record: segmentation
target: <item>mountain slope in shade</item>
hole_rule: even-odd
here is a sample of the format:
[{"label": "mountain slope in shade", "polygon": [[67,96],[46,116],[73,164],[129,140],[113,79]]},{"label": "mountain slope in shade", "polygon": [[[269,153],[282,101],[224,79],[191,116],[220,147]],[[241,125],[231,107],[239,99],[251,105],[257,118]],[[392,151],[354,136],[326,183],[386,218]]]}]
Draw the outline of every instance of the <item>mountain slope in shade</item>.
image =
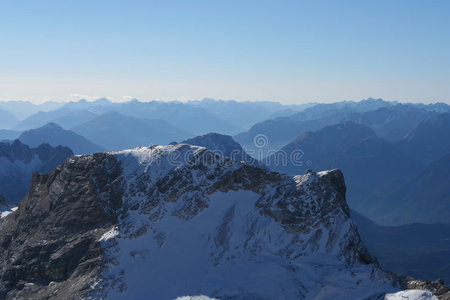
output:
[{"label": "mountain slope in shade", "polygon": [[246,147],[255,148],[254,141],[257,136],[262,134],[267,137],[267,143],[266,148],[277,150],[290,142],[296,137],[305,132],[319,130],[326,126],[334,125],[350,121],[368,126],[375,130],[378,136],[390,141],[397,141],[405,136],[421,122],[430,119],[439,113],[432,110],[427,110],[418,107],[412,104],[397,104],[394,102],[388,102],[378,99],[371,99],[357,102],[340,102],[329,104],[319,104],[296,114],[285,117],[279,117],[272,120],[267,120],[256,124],[247,131],[239,134],[234,137],[240,144]]},{"label": "mountain slope in shade", "polygon": [[450,262],[446,258],[450,257],[450,224],[426,224],[416,223],[407,225],[395,226],[380,226],[354,211],[352,211],[352,218],[356,223],[362,239],[370,252],[375,255],[383,267],[398,274],[428,280],[435,280],[441,277],[446,283],[450,282]]},{"label": "mountain slope in shade", "polygon": [[76,154],[88,154],[105,151],[105,149],[99,146],[82,136],[77,134],[72,131],[63,129],[58,125],[54,123],[51,123],[39,128],[26,131],[21,134],[18,139],[23,143],[32,147],[36,147],[45,143],[55,146],[67,146]]},{"label": "mountain slope in shade", "polygon": [[250,102],[251,101],[218,100],[205,98],[205,99],[198,101],[188,101],[186,104],[201,108],[217,118],[225,120],[230,123],[238,126],[246,130],[256,123],[270,118],[273,114],[281,111],[290,110],[293,114],[314,105],[311,103],[296,105],[283,105],[277,102],[268,102],[264,101]]},{"label": "mountain slope in shade", "polygon": [[[304,132],[319,130],[326,126],[343,122],[347,119],[347,110],[343,109],[321,111],[315,106],[296,114],[286,117],[279,117],[272,120],[267,120],[256,124],[247,131],[234,136],[235,140],[245,147],[254,151],[257,153],[256,157],[261,158],[266,155],[265,150],[278,150]],[[263,136],[265,140],[263,145],[258,144],[257,140],[259,136]],[[261,156],[257,154],[261,152]]]},{"label": "mountain slope in shade", "polygon": [[349,117],[349,120],[368,126],[375,130],[378,136],[389,141],[398,141],[404,137],[419,124],[424,121],[429,120],[438,114],[437,112],[429,111],[411,104],[396,104],[398,105],[382,107],[378,109],[358,114],[354,114]]},{"label": "mountain slope in shade", "polygon": [[65,147],[52,147],[46,143],[36,148],[31,148],[23,144],[18,139],[11,144],[5,143],[0,143],[0,195],[4,196],[9,203],[17,203],[26,193],[29,187],[29,183],[33,172],[47,173],[51,171],[58,165],[62,163],[68,157],[73,154],[69,148]]},{"label": "mountain slope in shade", "polygon": [[13,129],[21,131],[28,130],[41,127],[46,124],[51,123],[54,119],[62,118],[73,111],[66,109],[62,107],[55,110],[49,111],[40,111],[26,118],[15,125]]},{"label": "mountain slope in shade", "polygon": [[8,111],[1,109],[0,110],[0,129],[10,129],[14,127],[19,121],[13,114]]},{"label": "mountain slope in shade", "polygon": [[391,189],[375,195],[372,199],[373,204],[369,208],[370,215],[375,217],[372,219],[381,224],[390,225],[398,225],[418,222],[432,224],[437,222],[450,224],[450,154],[434,162],[418,175],[410,178],[405,182]]},{"label": "mountain slope in shade", "polygon": [[377,297],[395,289],[389,284],[390,280],[379,268],[362,243],[345,202],[345,184],[340,170],[334,170],[291,177],[220,157],[202,147],[178,144],[173,146],[159,146],[85,156],[73,157],[48,176],[34,176],[30,194],[20,203],[18,210],[0,220],[0,290],[5,299],[52,297],[64,299],[69,298],[143,299],[150,295],[155,299],[173,299],[187,295],[206,295],[212,298],[241,300],[246,299],[357,299]]},{"label": "mountain slope in shade", "polygon": [[162,120],[146,119],[139,119],[127,116],[114,112],[108,112],[90,121],[73,128],[73,131],[97,142],[108,150],[117,150],[130,148],[139,146],[143,146],[155,144],[167,144],[173,141],[185,139],[191,136],[191,134],[175,127]]},{"label": "mountain slope in shade", "polygon": [[56,109],[47,111],[39,111],[19,122],[14,128],[16,130],[25,130],[37,128],[43,126],[48,123],[55,123],[66,129],[75,126],[93,119],[94,117],[110,110],[111,107],[120,105],[119,103],[105,102],[103,98],[96,101],[90,102],[82,99],[76,102],[69,102]]},{"label": "mountain slope in shade", "polygon": [[[364,125],[348,122],[343,124],[328,126],[316,132],[309,132],[302,135],[263,162],[273,170],[290,174],[297,174],[305,172],[309,169],[319,170],[329,168],[341,168],[345,174],[348,190],[348,200],[350,207],[369,216],[374,217],[368,209],[371,203],[371,196],[392,186],[402,182],[407,178],[423,170],[423,166],[397,149],[394,145],[379,138],[372,129]],[[279,159],[283,157],[287,158],[285,162]]]},{"label": "mountain slope in shade", "polygon": [[0,108],[9,111],[19,119],[22,120],[40,111],[48,111],[57,109],[64,104],[60,102],[49,101],[38,104],[36,104],[26,101],[0,101]]},{"label": "mountain slope in shade", "polygon": [[224,119],[212,115],[202,108],[175,101],[167,102],[160,101],[142,102],[135,100],[125,103],[116,108],[116,111],[122,114],[137,118],[152,119],[157,119],[165,121],[173,126],[177,127],[197,135],[205,134],[209,132],[217,132],[223,134],[235,134],[244,130],[238,126],[231,123]]},{"label": "mountain slope in shade", "polygon": [[[257,123],[247,131],[239,134],[234,137],[239,143],[247,148],[257,151],[265,150],[277,150],[284,146],[301,134],[306,132],[319,130],[324,127],[348,121],[351,115],[357,116],[362,113],[383,107],[395,105],[395,103],[382,100],[369,98],[358,102],[349,101],[345,101],[327,104],[318,104],[297,113],[283,117],[279,117]],[[265,146],[255,145],[255,138],[262,134],[266,137],[267,142]],[[266,156],[265,152],[262,156]]]},{"label": "mountain slope in shade", "polygon": [[199,136],[186,140],[181,143],[205,147],[223,156],[228,157],[232,159],[237,161],[241,161],[261,167],[263,166],[260,162],[247,154],[244,150],[239,143],[238,143],[230,136],[220,134],[216,133],[210,133],[205,135]]},{"label": "mountain slope in shade", "polygon": [[427,165],[445,155],[450,153],[450,113],[442,113],[427,121],[422,122],[403,139],[399,143],[399,147],[405,152],[417,160]]},{"label": "mountain slope in shade", "polygon": [[52,123],[55,123],[65,129],[69,129],[76,126],[92,120],[97,117],[99,115],[88,110],[78,110],[76,111],[70,112],[61,117],[56,118],[52,120]]},{"label": "mountain slope in shade", "polygon": [[1,129],[0,132],[0,141],[5,140],[14,140],[18,138],[20,136],[21,132],[19,131],[9,130]]},{"label": "mountain slope in shade", "polygon": [[115,112],[127,116],[139,119],[155,119],[164,121],[174,126],[195,134],[204,134],[211,131],[218,132],[225,134],[236,134],[244,129],[231,123],[219,117],[214,116],[199,106],[190,105],[176,101],[170,102],[157,101],[145,102],[141,102],[136,99],[123,103],[116,103],[103,98],[92,102],[82,100],[75,102],[70,102],[55,110],[43,112],[38,112],[28,117],[17,124],[14,128],[16,130],[26,130],[42,126],[50,122],[54,122],[65,128],[68,128],[80,125],[84,121],[86,122],[93,119],[93,114],[100,115],[110,112]]}]

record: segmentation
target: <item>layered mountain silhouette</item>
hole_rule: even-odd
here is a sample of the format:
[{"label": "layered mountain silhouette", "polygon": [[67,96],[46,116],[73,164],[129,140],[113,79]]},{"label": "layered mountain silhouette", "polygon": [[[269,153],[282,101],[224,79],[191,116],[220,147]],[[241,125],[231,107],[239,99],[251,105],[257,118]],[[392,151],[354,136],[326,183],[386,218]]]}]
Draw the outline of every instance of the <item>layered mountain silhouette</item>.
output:
[{"label": "layered mountain silhouette", "polygon": [[42,127],[25,131],[18,138],[21,142],[32,147],[36,147],[45,143],[55,146],[67,146],[76,154],[90,154],[104,151],[106,149],[92,142],[84,137],[69,130],[66,130],[54,123],[50,123]]},{"label": "layered mountain silhouette", "polygon": [[283,148],[263,161],[268,167],[274,170],[290,174],[303,174],[309,169],[318,170],[330,168],[339,168],[343,170],[347,181],[349,205],[356,210],[367,214],[367,202],[373,194],[399,183],[422,170],[423,166],[398,149],[392,144],[378,137],[374,130],[365,125],[349,122],[326,127],[318,131],[305,133]]},{"label": "layered mountain silhouette", "polygon": [[219,117],[214,116],[199,106],[186,104],[179,102],[165,102],[159,101],[141,102],[136,99],[123,103],[114,103],[104,98],[91,102],[84,100],[74,102],[70,102],[55,110],[44,112],[38,112],[19,122],[14,128],[16,130],[25,130],[39,127],[50,122],[54,122],[65,128],[69,128],[77,126],[82,123],[93,119],[94,115],[98,116],[108,112],[116,112],[128,116],[140,119],[156,119],[165,121],[175,127],[181,128],[194,134],[204,134],[211,131],[226,134],[236,134],[244,129],[227,121]]},{"label": "layered mountain silhouette", "polygon": [[0,108],[8,111],[18,118],[18,119],[22,120],[40,111],[49,111],[57,109],[65,103],[60,102],[48,101],[38,104],[32,103],[28,101],[0,101]]},{"label": "layered mountain silhouette", "polygon": [[14,127],[19,121],[13,114],[5,110],[1,109],[0,110],[0,129],[10,129]]},{"label": "layered mountain silhouette", "polygon": [[9,140],[14,140],[18,138],[20,136],[21,132],[19,131],[10,130],[4,129],[0,129],[0,141]]},{"label": "layered mountain silhouette", "polygon": [[[291,141],[303,132],[314,131],[318,130],[326,126],[344,122],[347,118],[347,110],[343,109],[336,110],[316,111],[316,106],[315,106],[306,110],[287,117],[279,117],[271,120],[267,120],[256,124],[247,131],[234,136],[235,140],[239,142],[242,145],[257,152],[264,150],[268,150],[279,149]],[[258,136],[263,135],[268,142],[262,147],[255,143]]]},{"label": "layered mountain silhouette", "polygon": [[447,154],[450,154],[450,113],[442,113],[429,120],[422,122],[403,139],[399,143],[399,147],[405,152],[417,160],[425,164],[429,164]]},{"label": "layered mountain silhouette", "polygon": [[60,117],[56,118],[51,123],[55,123],[62,127],[66,129],[70,129],[78,125],[80,125],[87,122],[92,120],[97,117],[99,115],[95,113],[88,110],[75,110],[77,111],[70,112]]},{"label": "layered mountain silhouette", "polygon": [[30,181],[33,173],[38,172],[44,174],[49,173],[58,165],[65,161],[65,159],[73,154],[69,148],[60,146],[54,147],[47,144],[43,144],[33,149],[17,140],[12,143],[0,143],[0,194],[5,198],[8,203],[16,203],[25,195],[28,190]]},{"label": "layered mountain silhouette", "polygon": [[89,121],[73,128],[73,131],[97,143],[109,151],[156,144],[167,144],[173,141],[185,139],[193,135],[186,131],[177,128],[162,120],[156,119],[143,119],[127,116],[114,112],[108,112]]},{"label": "layered mountain silhouette", "polygon": [[398,104],[377,108],[379,109],[367,111],[359,114],[353,114],[349,116],[349,120],[358,123],[366,125],[374,129],[378,136],[390,141],[397,141],[403,138],[421,122],[429,120],[438,114],[436,111],[430,111],[412,104]]},{"label": "layered mountain silhouette", "polygon": [[219,118],[212,115],[202,108],[197,106],[187,105],[189,104],[174,101],[170,102],[155,101],[147,102],[141,102],[136,100],[121,104],[116,111],[122,114],[132,116],[138,118],[159,119],[165,121],[174,126],[190,132],[195,135],[205,134],[209,132],[217,132],[223,134],[235,134],[243,130],[242,128],[229,122],[225,119]]},{"label": "layered mountain silhouette", "polygon": [[269,119],[276,113],[282,114],[284,113],[293,114],[314,105],[315,104],[310,103],[298,105],[283,105],[277,102],[271,102],[259,101],[255,102],[245,101],[246,102],[229,100],[228,101],[216,100],[206,98],[200,101],[190,101],[186,103],[195,107],[200,107],[212,115],[220,119],[223,119],[244,129],[247,129],[256,123]]},{"label": "layered mountain silhouette", "polygon": [[276,150],[287,144],[302,133],[319,130],[326,126],[333,125],[349,121],[369,126],[374,129],[378,136],[389,141],[396,141],[402,139],[420,123],[434,118],[439,113],[432,109],[444,110],[441,106],[436,107],[430,106],[420,106],[413,104],[398,104],[394,102],[387,102],[380,99],[370,99],[365,101],[355,102],[341,102],[329,104],[319,104],[292,115],[277,118],[260,122],[254,125],[247,131],[234,136],[237,141],[248,148],[257,149],[254,144],[254,140],[259,135],[266,135],[268,143],[264,148],[272,150]]}]

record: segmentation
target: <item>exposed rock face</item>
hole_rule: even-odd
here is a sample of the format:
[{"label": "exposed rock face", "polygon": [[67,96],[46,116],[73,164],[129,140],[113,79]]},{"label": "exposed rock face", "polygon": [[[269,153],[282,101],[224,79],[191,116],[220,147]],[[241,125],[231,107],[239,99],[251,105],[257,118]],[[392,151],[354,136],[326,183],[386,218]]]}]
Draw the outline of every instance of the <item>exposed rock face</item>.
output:
[{"label": "exposed rock face", "polygon": [[32,187],[27,197],[22,200],[17,211],[0,221],[0,299],[76,299],[90,289],[89,285],[98,274],[102,266],[102,248],[98,241],[107,228],[116,223],[118,211],[121,205],[121,169],[114,157],[102,153],[91,156],[71,159],[48,175],[33,174]]},{"label": "exposed rock face", "polygon": [[219,299],[350,299],[378,296],[393,289],[386,274],[382,272],[361,241],[355,225],[349,218],[349,210],[345,200],[345,184],[340,170],[334,170],[291,177],[218,156],[204,148],[187,145],[141,148],[113,153],[72,157],[50,175],[34,175],[30,194],[19,204],[19,209],[0,220],[0,298],[17,299],[142,299],[151,295],[152,299],[173,299],[186,295],[204,294]]},{"label": "exposed rock face", "polygon": [[0,194],[4,196],[9,203],[17,203],[27,192],[33,172],[46,173],[51,172],[57,166],[63,162],[74,153],[69,148],[60,146],[54,147],[47,144],[43,144],[36,148],[32,148],[23,144],[18,139],[11,144],[5,143],[0,143]]},{"label": "exposed rock face", "polygon": [[407,277],[403,279],[403,281],[402,285],[403,285],[405,289],[428,290],[438,297],[439,300],[450,300],[450,288],[447,286],[445,286],[443,281],[441,280],[431,281],[417,280],[409,277]]}]

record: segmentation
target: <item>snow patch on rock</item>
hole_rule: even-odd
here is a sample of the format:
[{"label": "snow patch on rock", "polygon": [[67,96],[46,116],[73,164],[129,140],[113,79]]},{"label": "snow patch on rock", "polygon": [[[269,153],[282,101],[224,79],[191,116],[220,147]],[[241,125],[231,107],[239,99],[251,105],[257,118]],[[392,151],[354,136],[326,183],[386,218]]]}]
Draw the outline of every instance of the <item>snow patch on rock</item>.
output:
[{"label": "snow patch on rock", "polygon": [[110,230],[104,233],[99,240],[100,241],[107,241],[116,237],[119,235],[119,230],[118,232],[117,227],[115,227]]},{"label": "snow patch on rock", "polygon": [[0,217],[0,219],[2,219],[6,217],[10,214],[17,210],[18,208],[19,207],[14,207],[10,209],[11,210],[1,212]]},{"label": "snow patch on rock", "polygon": [[387,300],[434,300],[438,300],[438,297],[434,296],[430,291],[422,290],[404,290],[406,291],[401,291],[396,293],[388,294],[387,293],[384,299]]},{"label": "snow patch on rock", "polygon": [[214,298],[212,298],[202,295],[198,296],[184,296],[176,298],[175,300],[218,300],[220,299]]}]

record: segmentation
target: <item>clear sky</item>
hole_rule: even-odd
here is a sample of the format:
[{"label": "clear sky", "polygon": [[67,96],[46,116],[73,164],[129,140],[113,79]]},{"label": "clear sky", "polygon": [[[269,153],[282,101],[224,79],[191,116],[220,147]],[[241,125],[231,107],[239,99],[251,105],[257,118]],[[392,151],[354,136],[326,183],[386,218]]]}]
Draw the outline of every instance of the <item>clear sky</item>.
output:
[{"label": "clear sky", "polygon": [[63,0],[0,0],[0,100],[19,99],[40,101],[47,100],[73,100],[80,97],[92,98],[107,96],[119,101],[134,97],[144,100],[179,100],[209,97],[221,99],[252,100],[275,100],[287,103],[301,103],[311,101],[357,100],[369,97],[380,97],[390,100],[431,102],[438,101],[450,102],[450,1],[446,0],[328,0],[294,1],[238,0],[179,0],[143,1]]}]

